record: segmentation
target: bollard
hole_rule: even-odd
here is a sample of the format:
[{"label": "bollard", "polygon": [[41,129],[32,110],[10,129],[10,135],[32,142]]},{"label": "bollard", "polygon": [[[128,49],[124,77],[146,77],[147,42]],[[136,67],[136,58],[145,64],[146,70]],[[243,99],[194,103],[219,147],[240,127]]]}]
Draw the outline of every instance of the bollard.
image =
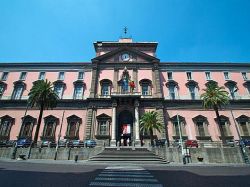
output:
[{"label": "bollard", "polygon": [[75,155],[75,160],[74,158],[75,162],[75,164],[78,160],[78,155]]},{"label": "bollard", "polygon": [[183,156],[183,164],[186,164],[186,158],[187,157]]}]

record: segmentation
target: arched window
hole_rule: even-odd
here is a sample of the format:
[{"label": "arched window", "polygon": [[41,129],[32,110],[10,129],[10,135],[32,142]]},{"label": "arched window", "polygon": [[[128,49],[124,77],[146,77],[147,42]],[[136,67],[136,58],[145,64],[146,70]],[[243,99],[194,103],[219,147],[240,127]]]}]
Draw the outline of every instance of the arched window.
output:
[{"label": "arched window", "polygon": [[82,124],[82,119],[75,115],[73,115],[67,118],[67,130],[65,138],[68,139],[72,140],[75,139],[79,139],[79,129],[81,122]]},{"label": "arched window", "polygon": [[188,87],[190,95],[191,100],[195,100],[195,99],[199,98],[198,95],[199,94],[198,91],[198,83],[196,81],[190,80],[186,83],[187,88]]},{"label": "arched window", "polygon": [[101,89],[101,96],[109,96],[111,92],[111,89],[112,81],[111,81],[108,79],[104,79],[100,81]]},{"label": "arched window", "polygon": [[36,119],[31,116],[27,115],[29,116],[24,116],[26,117],[22,118],[22,125],[19,139],[22,138],[28,138],[32,139],[32,134],[33,126],[35,125]]},{"label": "arched window", "polygon": [[24,82],[20,81],[16,81],[15,83],[14,81],[14,88],[11,99],[16,100],[17,100],[21,99],[23,92],[26,88],[26,84]]},{"label": "arched window", "polygon": [[55,140],[55,133],[56,127],[59,121],[59,119],[51,115],[50,115],[44,118],[44,127],[43,134],[41,138],[43,140]]},{"label": "arched window", "polygon": [[97,136],[110,136],[110,132],[109,131],[110,129],[111,117],[103,113],[103,114],[100,115],[96,117],[98,125]]},{"label": "arched window", "polygon": [[0,140],[9,140],[9,136],[10,134],[11,128],[14,122],[14,118],[11,117],[7,115],[6,115],[0,118],[1,123],[0,124]]},{"label": "arched window", "polygon": [[169,80],[166,84],[167,88],[168,88],[169,98],[172,100],[174,100],[178,98],[178,84],[177,82],[173,80]]},{"label": "arched window", "polygon": [[0,99],[1,99],[3,95],[5,90],[6,90],[7,84],[1,81],[0,82]]},{"label": "arched window", "polygon": [[245,137],[250,138],[250,118],[248,116],[242,115],[237,118],[236,119],[236,120],[238,123],[240,131],[241,136]]},{"label": "arched window", "polygon": [[82,99],[84,98],[84,94],[85,84],[83,81],[79,80],[77,81],[75,81],[74,84],[74,92],[73,99]]},{"label": "arched window", "polygon": [[187,139],[186,130],[185,128],[186,124],[185,118],[179,115],[178,116],[176,115],[171,118],[171,119],[173,126],[173,138],[176,139],[180,139],[181,134],[182,136],[183,139]]},{"label": "arched window", "polygon": [[209,136],[208,127],[208,122],[207,118],[201,115],[199,115],[195,117],[194,116],[193,120],[196,126],[196,134],[197,134],[196,138],[199,140],[207,140],[212,138]]},{"label": "arched window", "polygon": [[58,80],[54,82],[54,90],[58,96],[60,100],[61,99],[63,98],[63,93],[66,87],[66,85],[62,80]]},{"label": "arched window", "polygon": [[152,81],[148,79],[143,79],[139,81],[139,83],[141,87],[141,94],[144,96],[152,95]]},{"label": "arched window", "polygon": [[229,80],[225,83],[225,85],[228,89],[231,97],[232,99],[236,99],[236,98],[238,95],[237,91],[238,93],[237,83],[235,81]]}]

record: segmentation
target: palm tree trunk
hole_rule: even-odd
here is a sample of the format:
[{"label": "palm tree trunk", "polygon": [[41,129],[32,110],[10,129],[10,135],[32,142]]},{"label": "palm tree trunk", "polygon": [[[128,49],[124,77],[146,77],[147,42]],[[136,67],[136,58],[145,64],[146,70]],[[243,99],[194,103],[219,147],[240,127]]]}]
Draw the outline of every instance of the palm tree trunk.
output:
[{"label": "palm tree trunk", "polygon": [[221,138],[223,145],[226,144],[226,141],[223,129],[221,125],[221,119],[219,114],[218,107],[216,106],[214,106],[214,108],[216,115],[219,128],[221,136]]},{"label": "palm tree trunk", "polygon": [[39,116],[38,120],[35,134],[34,138],[34,142],[32,143],[36,144],[37,142],[39,132],[42,118],[44,109],[44,105],[42,103],[40,110]]},{"label": "palm tree trunk", "polygon": [[150,131],[150,132],[151,146],[154,146],[153,131],[152,128]]}]

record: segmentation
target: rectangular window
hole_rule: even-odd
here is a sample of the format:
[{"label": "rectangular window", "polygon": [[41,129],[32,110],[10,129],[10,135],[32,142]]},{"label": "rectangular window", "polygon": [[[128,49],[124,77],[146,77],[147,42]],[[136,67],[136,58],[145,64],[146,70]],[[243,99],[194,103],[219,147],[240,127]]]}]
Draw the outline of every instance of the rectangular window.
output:
[{"label": "rectangular window", "polygon": [[222,134],[223,132],[224,136],[228,136],[226,125],[227,125],[226,122],[221,122],[222,132],[223,130]]},{"label": "rectangular window", "polygon": [[78,72],[78,80],[83,80],[84,78],[84,72]]},{"label": "rectangular window", "polygon": [[203,124],[204,126],[203,122],[197,122],[197,127],[199,135],[200,136],[205,136],[205,130]]},{"label": "rectangular window", "polygon": [[1,80],[6,81],[8,76],[9,72],[3,72],[1,79]]},{"label": "rectangular window", "polygon": [[21,98],[23,91],[23,86],[22,85],[19,85],[15,86],[12,96],[12,99],[15,100],[21,99]]},{"label": "rectangular window", "polygon": [[107,131],[108,132],[107,126],[108,128],[107,123],[107,121],[100,121],[99,124],[100,131],[99,132],[100,135],[108,135]]},{"label": "rectangular window", "polygon": [[224,76],[225,80],[229,80],[230,79],[229,74],[229,72],[224,72]]},{"label": "rectangular window", "polygon": [[8,136],[9,132],[9,128],[11,124],[10,125],[10,121],[4,120],[6,121],[2,121],[0,129],[0,136]]},{"label": "rectangular window", "polygon": [[244,80],[245,80],[249,79],[247,77],[247,73],[246,72],[242,72],[242,76]]},{"label": "rectangular window", "polygon": [[40,80],[44,80],[45,78],[45,72],[40,72],[39,75],[38,79]]},{"label": "rectangular window", "polygon": [[196,95],[195,92],[196,87],[192,85],[189,86],[190,95],[192,100],[195,100]]},{"label": "rectangular window", "polygon": [[0,100],[4,92],[4,85],[2,84],[0,84]]},{"label": "rectangular window", "polygon": [[62,98],[63,90],[63,85],[61,84],[56,84],[54,88],[54,90],[60,99]]},{"label": "rectangular window", "polygon": [[75,85],[74,95],[74,99],[83,99],[83,86],[81,85]]},{"label": "rectangular window", "polygon": [[168,80],[172,80],[173,79],[172,72],[167,72]]},{"label": "rectangular window", "polygon": [[[174,122],[175,136],[180,136],[180,134],[178,122]],[[181,125],[181,124],[180,123],[180,125]]]},{"label": "rectangular window", "polygon": [[109,84],[105,84],[105,82],[102,86],[102,94],[103,96],[107,96],[110,95],[109,92]]},{"label": "rectangular window", "polygon": [[211,80],[211,73],[209,72],[205,72],[206,80]]},{"label": "rectangular window", "polygon": [[174,100],[175,98],[175,87],[177,86],[171,85],[169,87],[169,93],[170,99]]},{"label": "rectangular window", "polygon": [[62,72],[59,72],[58,79],[59,80],[64,80],[64,74],[66,73]]},{"label": "rectangular window", "polygon": [[148,95],[149,95],[148,86],[149,85],[144,84],[146,85],[142,85],[142,95],[145,95],[143,96]]},{"label": "rectangular window", "polygon": [[192,80],[192,72],[186,72],[187,76],[188,81],[189,80]]},{"label": "rectangular window", "polygon": [[21,72],[19,80],[20,79],[21,80],[25,80],[26,78],[27,72]]},{"label": "rectangular window", "polygon": [[250,135],[247,127],[247,123],[245,120],[244,122],[240,122],[241,128],[244,136],[249,136]]}]

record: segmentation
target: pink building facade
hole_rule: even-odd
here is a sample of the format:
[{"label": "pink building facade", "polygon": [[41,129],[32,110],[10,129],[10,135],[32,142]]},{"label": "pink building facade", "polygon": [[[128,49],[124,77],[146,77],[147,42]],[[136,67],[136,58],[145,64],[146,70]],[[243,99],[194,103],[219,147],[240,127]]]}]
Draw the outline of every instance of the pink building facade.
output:
[{"label": "pink building facade", "polygon": [[161,62],[156,56],[157,42],[134,42],[129,38],[123,38],[116,42],[94,42],[96,56],[88,63],[0,63],[0,140],[15,140],[21,138],[34,138],[35,131],[39,113],[38,109],[27,107],[28,93],[36,80],[47,79],[54,84],[54,89],[60,97],[57,107],[52,110],[45,110],[39,134],[39,140],[57,140],[58,137],[71,140],[76,139],[84,140],[89,139],[94,139],[100,142],[110,143],[111,147],[118,144],[141,146],[141,140],[148,140],[149,136],[140,132],[139,127],[139,120],[145,111],[158,111],[159,120],[164,124],[165,129],[162,133],[155,132],[155,138],[173,141],[180,138],[180,125],[183,138],[202,142],[211,141],[220,141],[221,136],[214,111],[203,109],[200,97],[209,82],[214,81],[220,86],[224,86],[231,96],[230,104],[221,109],[222,125],[227,140],[239,140],[239,136],[250,139],[250,63],[195,63],[173,62]]}]

